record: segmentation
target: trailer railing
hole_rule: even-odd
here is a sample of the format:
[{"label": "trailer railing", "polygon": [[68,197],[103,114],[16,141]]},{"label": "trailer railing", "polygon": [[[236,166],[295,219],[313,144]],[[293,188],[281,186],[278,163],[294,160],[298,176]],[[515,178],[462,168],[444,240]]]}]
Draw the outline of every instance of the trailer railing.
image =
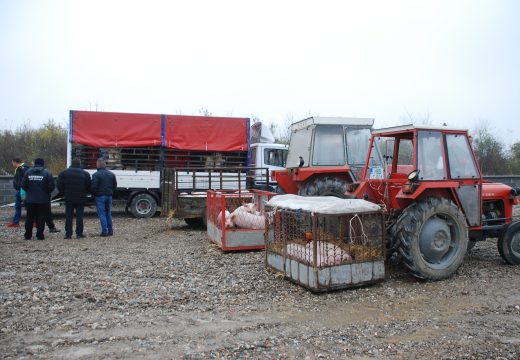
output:
[{"label": "trailer railing", "polygon": [[[254,188],[255,181],[261,180],[266,188],[261,190],[266,190],[269,183],[269,170],[265,168],[239,167],[231,167],[213,168],[202,167],[200,168],[182,168],[164,169],[161,174],[162,214],[169,216],[174,211],[179,211],[179,200],[184,201],[187,197],[192,201],[196,201],[192,199],[202,198],[205,200],[207,190],[233,190],[240,193],[245,190]],[[194,215],[196,211],[192,214],[189,213],[175,214],[180,217],[199,217]]]}]

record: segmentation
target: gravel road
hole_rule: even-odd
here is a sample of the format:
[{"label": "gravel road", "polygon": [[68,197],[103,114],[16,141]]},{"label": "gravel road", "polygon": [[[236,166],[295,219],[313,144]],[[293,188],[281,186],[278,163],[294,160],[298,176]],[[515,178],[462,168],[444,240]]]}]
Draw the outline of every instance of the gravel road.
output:
[{"label": "gravel road", "polygon": [[[115,214],[115,236],[107,238],[98,237],[98,221],[91,210],[86,219],[86,239],[63,240],[63,233],[48,234],[45,241],[23,241],[23,229],[0,227],[0,357],[5,358],[189,358],[271,358],[275,359],[358,358],[513,359],[520,359],[520,267],[507,266],[499,256],[494,242],[479,243],[468,255],[456,275],[448,280],[432,283],[418,282],[395,264],[388,264],[388,280],[375,286],[317,295],[265,271],[262,252],[223,253],[208,243],[205,231],[189,228],[180,221],[168,226],[164,218],[141,220],[129,218],[121,213]],[[8,222],[12,209],[0,209],[0,221],[4,224]],[[56,209],[56,223],[60,229],[64,226],[63,209]]]}]

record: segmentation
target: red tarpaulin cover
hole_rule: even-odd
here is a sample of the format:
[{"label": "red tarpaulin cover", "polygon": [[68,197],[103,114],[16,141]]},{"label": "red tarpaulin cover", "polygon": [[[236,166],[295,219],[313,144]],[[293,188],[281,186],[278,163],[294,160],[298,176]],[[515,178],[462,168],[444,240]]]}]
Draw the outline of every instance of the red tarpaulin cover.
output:
[{"label": "red tarpaulin cover", "polygon": [[188,150],[217,151],[247,151],[248,147],[247,136],[248,138],[248,118],[242,118],[212,117],[200,116],[165,115],[165,146],[169,148]]},{"label": "red tarpaulin cover", "polygon": [[72,142],[75,143],[97,147],[130,147],[153,146],[160,146],[162,142],[161,130],[162,122],[161,115],[139,114],[104,112],[78,111],[72,111]]}]

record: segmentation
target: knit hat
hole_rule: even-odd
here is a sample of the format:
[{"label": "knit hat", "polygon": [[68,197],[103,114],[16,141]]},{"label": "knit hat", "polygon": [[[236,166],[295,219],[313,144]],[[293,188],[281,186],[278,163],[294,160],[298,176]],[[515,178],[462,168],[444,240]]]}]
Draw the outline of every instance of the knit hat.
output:
[{"label": "knit hat", "polygon": [[44,159],[40,158],[36,158],[34,161],[34,166],[41,167],[45,166],[44,165]]}]

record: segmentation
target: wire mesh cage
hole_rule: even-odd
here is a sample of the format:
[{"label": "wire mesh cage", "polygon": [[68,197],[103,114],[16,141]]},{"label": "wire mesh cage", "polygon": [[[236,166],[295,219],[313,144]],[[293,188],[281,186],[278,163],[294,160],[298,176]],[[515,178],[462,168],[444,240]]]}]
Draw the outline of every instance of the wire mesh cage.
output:
[{"label": "wire mesh cage", "polygon": [[285,277],[313,291],[323,291],[358,286],[377,282],[383,280],[385,276],[385,248],[384,239],[385,229],[382,211],[341,214],[321,214],[308,211],[274,208],[266,205],[267,228],[265,233],[266,263],[267,268],[279,272],[283,272]]},{"label": "wire mesh cage", "polygon": [[210,189],[207,193],[207,231],[209,240],[218,245],[223,251],[264,249],[265,235],[265,205],[270,198],[276,195],[276,193],[259,190],[239,191],[223,190],[215,191]]}]

